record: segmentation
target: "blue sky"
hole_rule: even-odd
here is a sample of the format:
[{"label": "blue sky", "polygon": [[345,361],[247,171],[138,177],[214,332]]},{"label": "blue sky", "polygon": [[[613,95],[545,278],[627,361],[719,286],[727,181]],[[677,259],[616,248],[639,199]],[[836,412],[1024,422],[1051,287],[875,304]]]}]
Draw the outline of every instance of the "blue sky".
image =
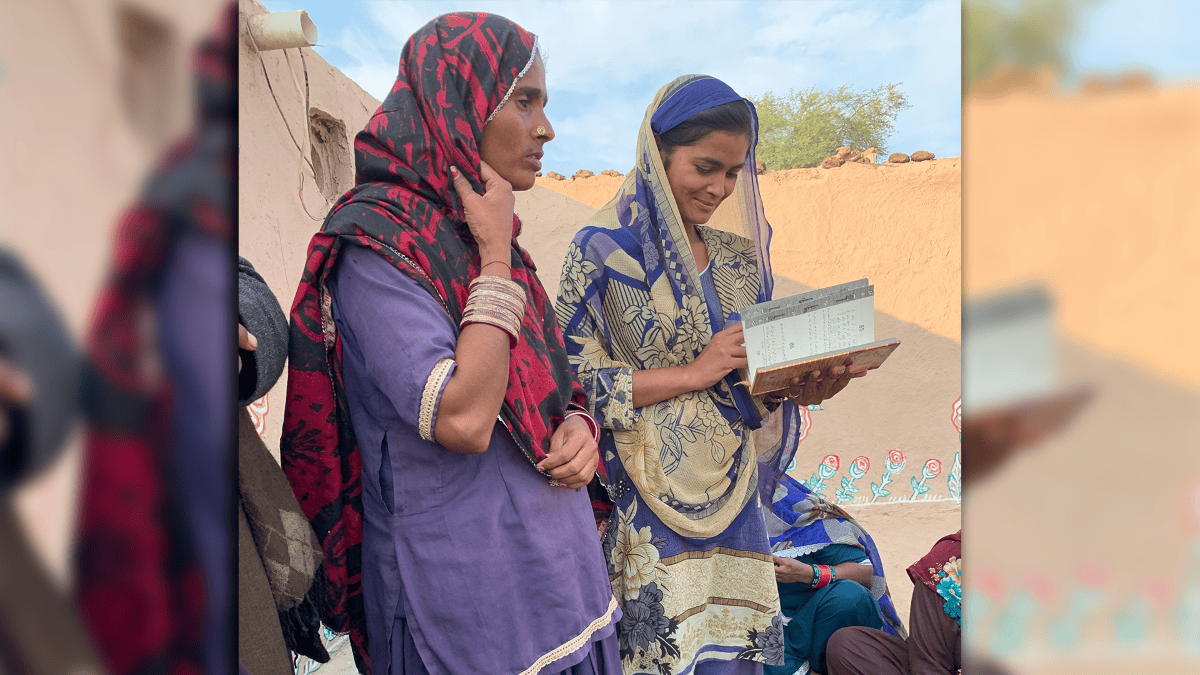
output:
[{"label": "blue sky", "polygon": [[[1149,73],[1161,83],[1200,82],[1200,50],[1196,49],[1195,31],[1200,25],[1200,3],[1195,0],[1100,0],[1082,10],[1076,33],[1067,47],[1077,74],[1063,81],[1068,88],[1077,84],[1079,79],[1090,74],[1118,75],[1131,70],[1139,70]],[[1037,0],[989,0],[996,5],[1010,12]]]},{"label": "blue sky", "polygon": [[887,150],[910,153],[922,148],[943,157],[961,155],[960,74],[960,4],[955,0],[933,0],[901,2],[718,0],[692,2],[574,1],[404,1],[264,0],[268,11],[305,9],[320,31],[317,52],[374,96],[383,99],[394,80],[402,45],[413,32],[441,13],[464,10],[489,11],[508,17],[538,35],[545,50],[551,103],[547,110],[558,136],[545,148],[544,169],[571,175],[578,169],[628,171],[633,165],[635,139],[646,108],[662,85],[682,74],[701,73],[721,78],[745,96],[815,86],[826,90],[846,84],[859,91],[898,81],[912,106],[898,117]]},{"label": "blue sky", "polygon": [[1195,0],[1108,0],[1088,10],[1082,18],[1077,39],[1072,43],[1071,54],[1077,71],[1084,74],[1093,72],[1116,74],[1132,69],[1143,69],[1164,82],[1200,81],[1200,52],[1196,32],[1200,27],[1200,3]]}]

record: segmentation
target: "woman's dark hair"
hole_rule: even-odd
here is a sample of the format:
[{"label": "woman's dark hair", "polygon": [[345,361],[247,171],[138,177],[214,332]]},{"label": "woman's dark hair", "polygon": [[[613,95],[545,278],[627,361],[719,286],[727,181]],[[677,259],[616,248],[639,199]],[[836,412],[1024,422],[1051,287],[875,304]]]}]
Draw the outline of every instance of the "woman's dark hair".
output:
[{"label": "woman's dark hair", "polygon": [[750,110],[745,101],[738,100],[712,107],[699,112],[673,128],[662,134],[655,135],[658,146],[664,157],[664,166],[669,165],[676,148],[695,144],[714,131],[722,131],[734,134],[742,134],[753,144],[753,122]]}]

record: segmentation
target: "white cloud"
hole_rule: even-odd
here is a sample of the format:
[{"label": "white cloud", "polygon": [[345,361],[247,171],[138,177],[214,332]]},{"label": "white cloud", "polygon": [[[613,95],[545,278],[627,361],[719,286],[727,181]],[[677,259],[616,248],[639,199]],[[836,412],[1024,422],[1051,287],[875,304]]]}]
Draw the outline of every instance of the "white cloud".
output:
[{"label": "white cloud", "polygon": [[[899,32],[885,23],[887,14],[908,6],[874,2],[767,2],[712,0],[689,3],[656,1],[638,2],[489,2],[482,9],[506,16],[539,35],[548,52],[551,85],[563,91],[594,92],[601,87],[620,87],[651,78],[663,84],[677,75],[693,72],[735,74],[761,88],[800,88],[840,72],[861,70],[889,51],[919,39],[915,30]],[[441,12],[462,9],[458,3],[426,2],[373,2],[368,5],[369,14],[397,47],[422,25]],[[939,2],[942,13],[959,13],[956,2]]]},{"label": "white cloud", "polygon": [[632,166],[633,142],[645,110],[658,88],[679,75],[698,72],[717,76],[747,96],[816,86],[825,89],[847,84],[860,91],[900,80],[913,106],[898,119],[896,139],[909,144],[959,144],[960,4],[955,0],[896,2],[705,0],[689,3],[662,0],[557,2],[549,0],[477,2],[473,7],[457,1],[373,1],[352,9],[338,6],[346,22],[331,45],[346,55],[327,53],[327,57],[371,94],[382,100],[394,81],[401,48],[412,33],[436,16],[449,11],[476,10],[502,14],[539,35],[548,57],[547,77],[552,101],[550,113],[559,137],[547,150],[547,168],[555,164],[554,156],[579,164],[575,167],[627,169]]}]

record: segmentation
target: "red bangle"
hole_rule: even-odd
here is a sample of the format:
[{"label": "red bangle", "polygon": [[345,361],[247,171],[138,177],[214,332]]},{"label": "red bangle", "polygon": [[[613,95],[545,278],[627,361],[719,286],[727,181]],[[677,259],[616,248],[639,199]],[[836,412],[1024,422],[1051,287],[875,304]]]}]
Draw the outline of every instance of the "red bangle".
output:
[{"label": "red bangle", "polygon": [[564,418],[564,422],[572,416],[578,416],[583,417],[592,435],[595,442],[599,444],[600,436],[600,427],[594,418],[587,412],[577,410],[568,412]]},{"label": "red bangle", "polygon": [[826,586],[832,581],[832,572],[830,567],[826,565],[817,565],[820,575],[816,588],[821,588]]}]

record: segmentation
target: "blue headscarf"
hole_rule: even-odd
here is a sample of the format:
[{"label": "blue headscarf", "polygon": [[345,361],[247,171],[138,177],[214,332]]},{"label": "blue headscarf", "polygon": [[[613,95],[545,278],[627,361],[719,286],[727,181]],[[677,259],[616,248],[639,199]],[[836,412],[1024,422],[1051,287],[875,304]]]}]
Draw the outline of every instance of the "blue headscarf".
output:
[{"label": "blue headscarf", "polygon": [[[750,102],[739,95],[725,83],[715,78],[701,76],[686,83],[652,114],[651,127],[654,133],[660,135],[669,131],[701,111],[738,100],[746,101],[753,112],[754,108]],[[757,117],[754,124],[757,128]]]}]

